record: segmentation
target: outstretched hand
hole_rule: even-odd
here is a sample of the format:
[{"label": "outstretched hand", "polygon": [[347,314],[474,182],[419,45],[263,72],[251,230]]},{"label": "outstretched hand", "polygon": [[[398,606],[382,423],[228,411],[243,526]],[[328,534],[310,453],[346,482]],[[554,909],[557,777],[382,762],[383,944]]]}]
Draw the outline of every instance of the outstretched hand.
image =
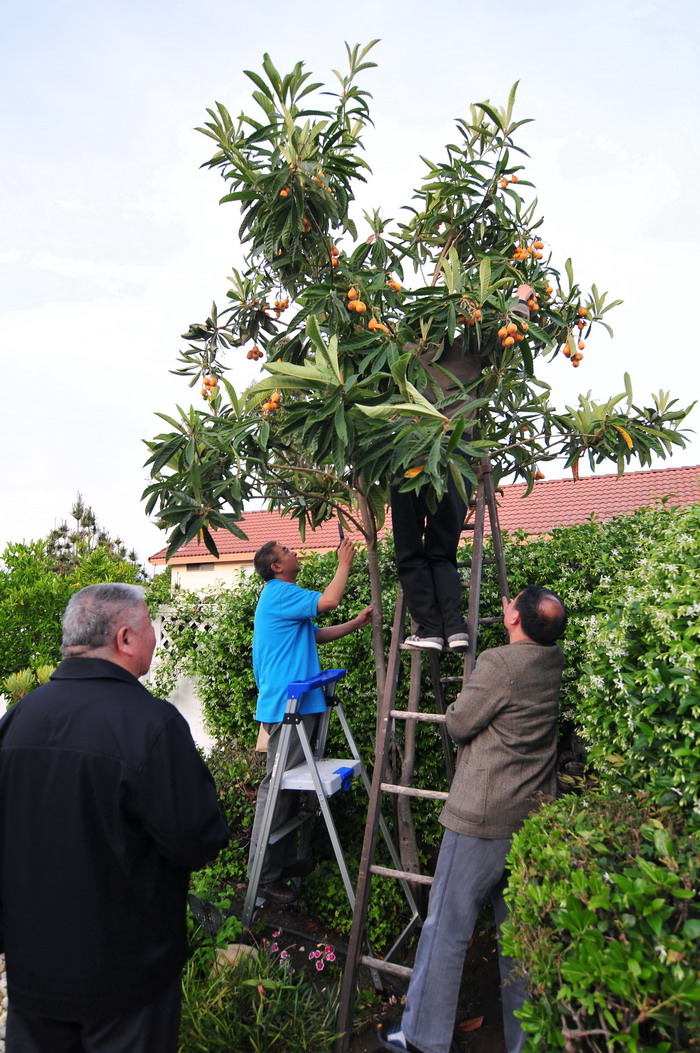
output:
[{"label": "outstretched hand", "polygon": [[353,543],[348,537],[344,537],[339,543],[337,551],[337,556],[339,565],[344,566],[349,569],[353,561],[355,554],[355,549]]},{"label": "outstretched hand", "polygon": [[373,607],[370,605],[365,608],[356,618],[357,628],[364,627],[372,622],[373,614]]}]

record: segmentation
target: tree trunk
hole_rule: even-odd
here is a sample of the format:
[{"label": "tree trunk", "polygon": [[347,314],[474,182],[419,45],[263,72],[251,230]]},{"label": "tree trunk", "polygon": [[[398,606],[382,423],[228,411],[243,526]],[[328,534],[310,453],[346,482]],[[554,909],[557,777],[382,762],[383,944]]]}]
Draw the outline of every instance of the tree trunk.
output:
[{"label": "tree trunk", "polygon": [[374,655],[378,705],[383,696],[386,673],[383,634],[383,612],[382,593],[378,557],[376,519],[369,503],[364,496],[359,495],[359,499],[363,528],[367,544],[367,552],[371,599],[374,615],[372,622],[373,650]]}]

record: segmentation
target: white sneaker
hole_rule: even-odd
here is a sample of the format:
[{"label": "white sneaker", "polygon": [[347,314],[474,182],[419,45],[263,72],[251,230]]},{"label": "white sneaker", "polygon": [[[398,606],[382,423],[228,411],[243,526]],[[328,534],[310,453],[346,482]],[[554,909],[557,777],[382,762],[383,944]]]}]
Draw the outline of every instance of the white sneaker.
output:
[{"label": "white sneaker", "polygon": [[423,637],[416,635],[410,635],[403,641],[402,647],[408,649],[424,649],[442,651],[444,644],[443,638],[437,637]]},{"label": "white sneaker", "polygon": [[447,644],[450,650],[454,651],[463,650],[467,650],[469,646],[469,635],[465,632],[454,634],[448,637]]}]

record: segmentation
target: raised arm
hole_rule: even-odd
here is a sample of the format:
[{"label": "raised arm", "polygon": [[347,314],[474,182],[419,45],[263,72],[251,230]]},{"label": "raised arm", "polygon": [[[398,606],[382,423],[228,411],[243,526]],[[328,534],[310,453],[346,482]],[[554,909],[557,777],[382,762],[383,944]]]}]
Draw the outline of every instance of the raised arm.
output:
[{"label": "raised arm", "polygon": [[346,536],[340,543],[337,551],[338,565],[335,575],[322,594],[318,602],[318,614],[326,613],[334,609],[339,605],[344,593],[355,552],[352,542]]}]

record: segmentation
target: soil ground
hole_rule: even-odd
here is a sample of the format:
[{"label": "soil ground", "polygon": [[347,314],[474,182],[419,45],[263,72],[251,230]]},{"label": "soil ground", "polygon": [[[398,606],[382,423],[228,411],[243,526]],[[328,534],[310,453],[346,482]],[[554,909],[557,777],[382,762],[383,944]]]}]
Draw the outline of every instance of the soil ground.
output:
[{"label": "soil ground", "polygon": [[[498,962],[494,926],[486,915],[484,923],[478,928],[468,955],[463,977],[454,1048],[461,1053],[505,1053],[502,1026]],[[327,976],[336,980],[344,968],[346,948],[343,939],[317,925],[297,906],[281,908],[267,903],[256,913],[256,923],[264,927],[264,938],[276,943],[280,951],[286,950],[296,971],[306,970],[320,982]],[[392,986],[382,993],[368,991],[369,998],[360,1000],[367,1003],[357,1014],[348,1053],[373,1053],[380,1048],[376,1036],[377,1027],[384,1021],[397,1021],[400,1017],[404,990]],[[323,973],[316,970],[316,959],[309,960],[309,955],[320,949],[322,958],[326,947],[332,947],[335,960],[325,962]],[[363,970],[360,979],[369,984],[369,975]],[[413,951],[409,951],[405,964],[412,964]]]}]

